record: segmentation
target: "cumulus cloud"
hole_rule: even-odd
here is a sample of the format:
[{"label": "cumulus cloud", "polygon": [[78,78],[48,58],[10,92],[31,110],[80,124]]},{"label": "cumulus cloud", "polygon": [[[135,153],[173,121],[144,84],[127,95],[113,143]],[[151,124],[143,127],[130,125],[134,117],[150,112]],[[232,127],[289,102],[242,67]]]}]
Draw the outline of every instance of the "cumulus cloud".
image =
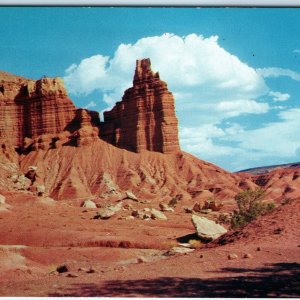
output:
[{"label": "cumulus cloud", "polygon": [[299,134],[300,128],[300,107],[278,112],[278,120],[275,122],[270,122],[257,129],[246,129],[238,124],[231,124],[226,128],[221,128],[220,124],[186,128],[180,128],[180,133],[182,144],[182,148],[208,160],[217,164],[223,163],[226,159],[226,167],[236,171],[253,166],[275,164],[281,161],[291,162],[299,159],[300,147],[300,138]]},{"label": "cumulus cloud", "polygon": [[232,117],[247,113],[258,114],[262,114],[267,112],[270,108],[269,104],[267,103],[260,103],[254,100],[249,100],[245,100],[223,101],[219,102],[216,106],[214,110],[222,112],[224,117]]},{"label": "cumulus cloud", "polygon": [[258,74],[259,74],[265,78],[273,77],[274,78],[282,76],[285,76],[290,78],[296,81],[300,81],[300,73],[294,71],[289,69],[279,68],[271,67],[269,68],[261,68],[257,69]]},{"label": "cumulus cloud", "polygon": [[103,101],[110,106],[120,100],[125,89],[131,86],[136,59],[151,58],[153,71],[159,71],[162,79],[168,83],[170,90],[174,93],[179,113],[195,108],[202,109],[207,103],[214,104],[228,100],[253,99],[267,93],[268,89],[262,77],[253,69],[228,52],[219,45],[217,36],[206,38],[200,35],[192,34],[182,37],[167,33],[160,36],[142,38],[133,44],[121,44],[116,50],[112,57],[103,56],[99,54],[83,60],[79,63],[71,65],[66,71],[65,80],[68,89],[71,94],[87,94],[100,89],[104,94]]},{"label": "cumulus cloud", "polygon": [[244,149],[250,150],[254,153],[257,153],[261,157],[275,156],[280,157],[284,157],[295,156],[300,148],[300,138],[299,134],[300,126],[300,108],[285,110],[278,113],[279,121],[266,124],[264,127],[258,129],[245,131],[242,136],[237,136],[233,138],[236,142],[239,142],[239,146]]},{"label": "cumulus cloud", "polygon": [[287,101],[290,97],[291,96],[287,93],[283,93],[271,91],[269,93],[269,97],[270,95],[273,99],[273,100],[277,102],[278,101]]},{"label": "cumulus cloud", "polygon": [[[120,101],[125,89],[131,87],[136,59],[151,58],[153,71],[159,71],[161,79],[167,82],[170,90],[175,97],[177,115],[179,119],[180,129],[179,134],[182,149],[189,151],[204,159],[219,163],[228,168],[237,170],[253,164],[260,159],[266,160],[275,155],[279,158],[295,154],[300,148],[300,140],[296,138],[300,129],[299,110],[286,110],[282,107],[269,105],[263,96],[272,97],[273,101],[286,101],[290,98],[290,94],[270,91],[263,78],[287,76],[294,80],[300,81],[300,73],[285,68],[267,68],[255,69],[243,62],[236,56],[227,51],[219,45],[217,35],[206,38],[200,35],[192,34],[183,37],[168,33],[158,36],[141,38],[132,44],[121,44],[111,57],[98,54],[85,59],[72,65],[66,70],[64,79],[71,95],[86,95],[98,90],[103,96],[102,102],[110,109],[116,101]],[[262,125],[257,129],[243,128],[241,124],[233,123],[234,117],[247,114],[267,114],[270,110],[281,109],[277,114],[278,121]]]},{"label": "cumulus cloud", "polygon": [[300,53],[300,50],[298,49],[294,49],[293,52],[296,53]]},{"label": "cumulus cloud", "polygon": [[101,55],[96,55],[91,57],[83,59],[79,64],[73,64],[67,68],[65,77],[64,78],[65,82],[70,94],[82,95],[86,95],[92,92],[97,89],[98,83],[105,79],[106,71],[106,66],[108,62],[109,58]]}]

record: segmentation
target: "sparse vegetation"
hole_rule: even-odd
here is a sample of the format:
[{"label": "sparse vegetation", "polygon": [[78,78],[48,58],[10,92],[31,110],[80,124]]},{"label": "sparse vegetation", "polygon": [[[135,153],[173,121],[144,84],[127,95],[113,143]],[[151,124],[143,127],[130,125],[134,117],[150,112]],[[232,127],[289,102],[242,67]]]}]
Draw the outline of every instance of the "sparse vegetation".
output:
[{"label": "sparse vegetation", "polygon": [[196,249],[201,247],[202,245],[201,241],[200,240],[192,239],[187,242],[192,246],[190,247]]},{"label": "sparse vegetation", "polygon": [[282,200],[281,205],[285,205],[289,204],[294,200],[290,198],[286,198]]},{"label": "sparse vegetation", "polygon": [[263,215],[275,208],[275,204],[272,202],[267,202],[263,201],[264,199],[264,191],[260,188],[253,190],[246,190],[242,191],[236,195],[235,200],[238,206],[238,210],[234,211],[231,221],[231,226],[233,229],[244,226],[249,223],[255,219],[260,215]]},{"label": "sparse vegetation", "polygon": [[231,216],[229,214],[225,213],[221,213],[218,218],[218,223],[222,224],[226,224],[227,225],[231,224]]}]

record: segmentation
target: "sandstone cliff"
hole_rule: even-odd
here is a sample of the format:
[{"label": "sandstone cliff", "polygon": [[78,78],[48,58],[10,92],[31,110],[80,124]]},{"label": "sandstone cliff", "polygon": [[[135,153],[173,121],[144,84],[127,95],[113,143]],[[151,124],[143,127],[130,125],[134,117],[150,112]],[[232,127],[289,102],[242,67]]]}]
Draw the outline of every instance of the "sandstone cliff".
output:
[{"label": "sandstone cliff", "polygon": [[145,150],[167,153],[175,152],[180,150],[178,139],[178,123],[175,115],[174,100],[172,93],[168,91],[167,84],[160,79],[158,73],[152,73],[150,59],[144,59],[136,61],[136,68],[132,87],[125,91],[122,101],[117,103],[112,110],[104,113],[104,123],[101,128],[101,137],[106,141],[118,147],[137,152]]},{"label": "sandstone cliff", "polygon": [[72,102],[68,97],[61,78],[44,78],[36,81],[10,75],[6,73],[1,73],[0,80],[0,142],[18,147],[23,146],[24,137],[33,138],[45,134],[53,134],[62,132],[75,116],[75,112],[76,108]]},{"label": "sandstone cliff", "polygon": [[[149,58],[137,62],[132,88],[126,90],[123,98],[110,112],[106,112],[104,122],[100,125],[99,114],[85,109],[77,109],[68,97],[61,78],[43,78],[37,81],[5,74],[1,80],[0,91],[0,142],[2,146],[2,161],[5,166],[14,148],[18,148],[19,154],[15,153],[13,157],[20,167],[20,172],[25,175],[33,165],[35,170],[34,179],[29,189],[33,191],[41,185],[47,194],[56,199],[73,199],[92,196],[103,199],[116,197],[121,200],[127,190],[134,192],[140,199],[166,200],[181,199],[183,203],[190,205],[190,200],[199,201],[215,196],[219,199],[232,199],[235,193],[240,190],[240,186],[247,187],[255,184],[246,177],[231,174],[213,165],[200,160],[180,151],[178,140],[177,120],[174,108],[174,99],[165,82],[161,81],[158,74],[151,71]],[[2,179],[5,183],[6,173]]]}]

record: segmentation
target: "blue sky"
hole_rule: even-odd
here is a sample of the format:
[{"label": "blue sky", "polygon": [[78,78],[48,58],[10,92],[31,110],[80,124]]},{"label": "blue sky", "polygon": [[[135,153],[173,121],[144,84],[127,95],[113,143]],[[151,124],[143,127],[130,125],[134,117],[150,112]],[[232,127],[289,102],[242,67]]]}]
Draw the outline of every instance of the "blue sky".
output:
[{"label": "blue sky", "polygon": [[124,8],[94,7],[90,8],[70,7],[60,8],[18,7],[0,7],[0,69],[22,76],[37,79],[44,75],[51,77],[64,77],[71,98],[78,107],[87,107],[93,110],[102,111],[121,99],[124,89],[131,86],[135,60],[150,56],[153,69],[160,72],[161,78],[167,82],[170,90],[175,94],[176,110],[180,126],[180,141],[182,149],[231,171],[263,165],[300,161],[300,9],[288,8]]}]

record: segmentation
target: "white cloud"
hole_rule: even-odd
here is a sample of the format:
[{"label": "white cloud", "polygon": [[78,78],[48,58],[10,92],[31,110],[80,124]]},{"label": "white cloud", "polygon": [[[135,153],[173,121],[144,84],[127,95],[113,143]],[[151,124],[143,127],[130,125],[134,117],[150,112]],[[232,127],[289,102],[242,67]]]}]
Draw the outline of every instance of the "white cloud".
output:
[{"label": "white cloud", "polygon": [[92,92],[99,87],[97,86],[101,81],[106,79],[106,66],[110,58],[100,55],[96,55],[82,60],[78,65],[74,64],[67,68],[66,73],[64,80],[70,94],[82,95],[86,95]]},{"label": "white cloud", "polygon": [[294,49],[294,51],[292,52],[296,53],[300,53],[300,50],[298,49]]},{"label": "white cloud", "polygon": [[252,130],[244,130],[242,134],[229,137],[228,140],[238,142],[238,147],[245,150],[245,152],[250,153],[259,158],[264,158],[273,157],[284,158],[296,156],[300,148],[300,137],[299,133],[300,129],[300,108],[296,108],[278,112],[279,121],[268,123],[264,127]]},{"label": "white cloud", "polygon": [[300,73],[294,71],[289,69],[279,68],[271,67],[269,68],[260,68],[256,70],[260,75],[266,78],[272,77],[276,78],[277,77],[284,76],[289,77],[294,80],[296,81],[300,81]]},{"label": "white cloud", "polygon": [[[202,158],[236,170],[265,162],[271,157],[284,158],[295,155],[300,147],[300,113],[299,109],[291,110],[285,110],[280,106],[271,106],[265,101],[257,100],[264,96],[270,96],[275,101],[287,101],[291,95],[269,90],[263,78],[287,76],[300,82],[300,73],[288,69],[278,68],[264,68],[255,70],[221,47],[218,43],[218,37],[214,36],[206,38],[200,35],[192,34],[182,37],[168,33],[161,36],[147,37],[140,39],[132,44],[121,44],[116,50],[113,56],[109,57],[100,54],[84,59],[77,64],[73,64],[66,70],[65,81],[70,93],[76,95],[86,95],[100,89],[103,95],[103,102],[111,108],[116,101],[120,101],[125,89],[131,87],[136,59],[150,57],[153,71],[159,71],[161,79],[167,82],[170,90],[175,96],[177,114],[180,126],[180,141],[182,149],[193,153]],[[240,124],[231,124],[229,118],[239,116],[243,114],[264,114],[275,109],[282,109],[278,113],[278,121],[266,124],[257,129],[243,128]]]},{"label": "white cloud", "polygon": [[[181,123],[187,121],[186,114],[191,109],[199,110],[204,115],[208,107],[207,103],[213,105],[223,101],[245,99],[253,99],[267,93],[268,89],[262,77],[253,69],[228,52],[219,45],[217,36],[206,38],[200,35],[192,34],[182,37],[168,33],[158,36],[141,38],[135,44],[121,44],[110,58],[99,54],[83,60],[77,65],[73,64],[66,71],[65,82],[71,94],[88,94],[97,89],[103,92],[103,101],[110,106],[121,99],[125,89],[131,86],[136,59],[151,58],[153,71],[159,71],[161,79],[168,83],[169,88],[176,97],[176,104]],[[205,119],[202,124],[206,123]]]},{"label": "white cloud", "polygon": [[277,102],[278,101],[287,101],[290,97],[291,96],[287,93],[283,93],[271,91],[269,92],[269,96],[273,97],[273,100]]},{"label": "white cloud", "polygon": [[212,161],[218,157],[236,154],[240,151],[239,150],[229,146],[217,144],[215,140],[219,138],[225,137],[227,135],[235,134],[239,126],[235,125],[225,130],[213,124],[206,124],[206,125],[194,127],[180,127],[179,133],[181,145],[182,149],[200,156],[201,157],[205,157],[205,159]]},{"label": "white cloud", "polygon": [[221,128],[219,124],[187,128],[180,128],[181,148],[202,158],[218,164],[222,163],[228,168],[236,171],[256,166],[269,165],[284,162],[292,162],[298,160],[300,149],[300,138],[299,134],[300,128],[300,108],[289,109],[278,113],[278,121],[268,123],[260,128],[247,130],[238,124],[233,124],[229,123],[227,128]]},{"label": "white cloud", "polygon": [[259,103],[253,100],[236,100],[232,101],[222,101],[217,104],[215,108],[215,110],[224,113],[224,117],[232,117],[247,113],[258,114],[262,114],[267,112],[270,108],[268,103]]},{"label": "white cloud", "polygon": [[97,105],[93,100],[89,102],[84,108],[88,109],[91,108],[98,106]]}]

